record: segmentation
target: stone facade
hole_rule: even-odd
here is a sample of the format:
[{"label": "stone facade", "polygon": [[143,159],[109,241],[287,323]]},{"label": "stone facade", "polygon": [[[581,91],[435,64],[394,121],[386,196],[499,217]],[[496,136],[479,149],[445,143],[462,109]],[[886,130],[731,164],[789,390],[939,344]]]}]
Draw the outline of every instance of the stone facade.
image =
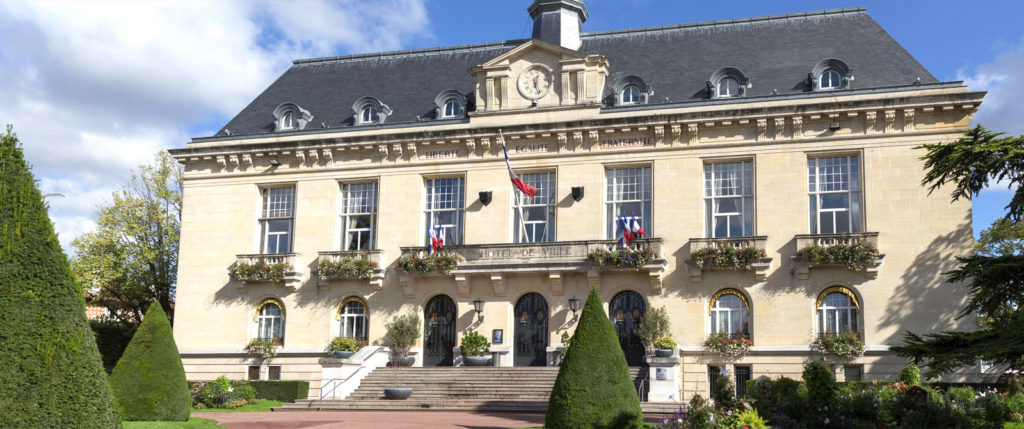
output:
[{"label": "stone facade", "polygon": [[[944,282],[941,273],[955,267],[954,256],[969,252],[972,242],[970,201],[950,202],[946,192],[929,193],[920,185],[924,173],[918,145],[956,139],[968,127],[982,97],[958,83],[914,85],[896,88],[613,108],[600,102],[609,60],[533,39],[466,72],[475,81],[475,109],[465,121],[291,133],[226,136],[196,140],[173,154],[186,167],[175,333],[189,379],[245,378],[252,361],[241,349],[258,334],[255,319],[258,306],[270,297],[283,305],[284,341],[272,365],[280,366],[281,378],[310,380],[312,396],[319,395],[322,350],[339,331],[338,313],[344,299],[357,296],[367,304],[368,342],[381,345],[385,322],[398,314],[422,313],[430,298],[443,294],[455,301],[455,339],[470,327],[489,337],[500,328],[505,341],[491,346],[499,365],[512,365],[517,325],[516,303],[525,293],[538,293],[546,302],[548,364],[554,363],[563,332],[573,332],[575,319],[568,302],[596,287],[607,306],[620,291],[639,292],[647,307],[667,307],[681,363],[678,388],[683,399],[708,391],[708,366],[749,365],[752,377],[799,376],[804,363],[822,357],[808,348],[817,336],[816,306],[825,289],[840,286],[856,295],[858,332],[866,345],[866,355],[844,365],[861,366],[865,379],[893,379],[906,362],[887,351],[904,333],[973,328],[971,319],[954,320],[967,298],[966,288]],[[861,230],[869,235],[884,256],[863,271],[838,266],[811,267],[796,258],[798,247],[814,241],[808,214],[808,158],[854,155],[859,163]],[[700,269],[689,264],[690,252],[705,246],[704,170],[706,164],[748,160],[753,170],[753,237],[766,254],[752,269]],[[639,269],[609,269],[587,262],[587,253],[599,247],[612,248],[619,237],[608,235],[606,171],[622,167],[650,167],[652,188],[649,238],[658,255]],[[377,182],[376,258],[381,268],[370,280],[319,280],[315,273],[320,252],[342,251],[341,185],[368,181]],[[451,274],[404,274],[398,260],[426,247],[425,179],[463,177],[463,242],[446,246],[466,259]],[[294,186],[293,269],[285,281],[239,282],[227,273],[240,255],[261,253],[261,189]],[[551,172],[555,174],[554,243],[514,244],[514,196],[500,147],[503,137],[516,173]],[[752,352],[730,363],[700,346],[710,331],[710,299],[723,289],[736,289],[748,304]],[[516,89],[516,77],[530,69],[544,69],[551,80],[549,92],[534,102]],[[974,379],[977,369],[966,369],[951,379]],[[423,339],[412,349],[422,365]],[[573,199],[573,187],[583,187],[583,198]],[[489,205],[478,198],[481,191],[491,192]],[[474,312],[475,299],[483,300],[483,312]]]}]

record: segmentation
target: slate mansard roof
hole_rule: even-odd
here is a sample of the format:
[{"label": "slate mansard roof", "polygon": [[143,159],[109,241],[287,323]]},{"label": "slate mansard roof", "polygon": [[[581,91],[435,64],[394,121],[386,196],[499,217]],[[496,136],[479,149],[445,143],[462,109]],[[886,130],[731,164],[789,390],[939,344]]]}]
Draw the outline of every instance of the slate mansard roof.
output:
[{"label": "slate mansard roof", "polygon": [[[936,79],[866,13],[864,8],[846,9],[647,28],[584,33],[580,52],[607,56],[610,62],[610,75],[606,81],[605,100],[610,99],[613,85],[621,78],[632,74],[643,79],[654,92],[648,104],[674,104],[707,100],[706,82],[717,69],[730,66],[740,69],[752,84],[744,97],[803,94],[810,92],[807,75],[819,61],[835,58],[844,61],[854,75],[851,90],[936,83]],[[305,130],[318,130],[325,126],[333,131],[353,127],[352,105],[361,97],[372,96],[391,107],[393,113],[381,127],[434,120],[434,102],[439,93],[453,88],[472,102],[473,82],[468,70],[527,41],[513,40],[485,44],[314,59],[299,60],[215,135],[225,137],[227,129],[233,136],[274,133],[274,108],[287,101],[308,110],[314,116]]]}]

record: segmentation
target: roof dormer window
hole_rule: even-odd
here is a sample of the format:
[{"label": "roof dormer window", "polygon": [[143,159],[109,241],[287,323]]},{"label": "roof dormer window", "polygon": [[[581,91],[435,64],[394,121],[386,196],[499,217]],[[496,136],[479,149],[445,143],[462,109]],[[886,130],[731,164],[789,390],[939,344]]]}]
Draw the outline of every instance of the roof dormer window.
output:
[{"label": "roof dormer window", "polygon": [[445,103],[443,117],[446,118],[451,118],[458,117],[462,115],[462,108],[460,103],[456,100],[452,100]]},{"label": "roof dormer window", "polygon": [[621,104],[625,105],[628,104],[640,104],[640,92],[639,88],[635,85],[630,84],[625,87],[622,91],[621,96]]},{"label": "roof dormer window", "polygon": [[434,101],[435,107],[435,119],[449,119],[460,118],[464,116],[466,111],[466,100],[465,96],[456,90],[451,89],[442,92],[436,96]]},{"label": "roof dormer window", "polygon": [[354,121],[355,125],[361,125],[380,124],[384,123],[386,119],[392,112],[390,108],[375,98],[371,97],[363,97],[355,102],[352,108],[355,119]]},{"label": "roof dormer window", "polygon": [[302,130],[312,120],[313,116],[306,110],[293,103],[283,103],[274,110],[273,115],[275,119],[273,128],[277,131],[283,131]]},{"label": "roof dormer window", "polygon": [[738,83],[736,79],[731,77],[727,77],[720,80],[717,86],[717,97],[722,98],[737,97],[739,94],[739,90]]},{"label": "roof dormer window", "polygon": [[840,74],[836,71],[832,69],[827,69],[829,70],[824,71],[819,78],[819,89],[824,90],[828,90],[837,89],[841,88],[841,78]]},{"label": "roof dormer window", "polygon": [[648,97],[654,93],[644,80],[637,76],[632,75],[628,75],[617,80],[613,86],[614,103],[616,106],[646,104],[648,103]]},{"label": "roof dormer window", "polygon": [[363,124],[368,124],[377,123],[379,120],[379,113],[376,107],[372,106],[367,106],[363,108],[360,122]]},{"label": "roof dormer window", "polygon": [[734,67],[723,67],[714,72],[707,82],[707,97],[717,99],[742,97],[746,94],[746,89],[751,87],[750,80],[742,71]]},{"label": "roof dormer window", "polygon": [[283,116],[282,120],[281,129],[284,130],[289,130],[294,129],[294,112],[288,112]]},{"label": "roof dormer window", "polygon": [[830,91],[851,88],[851,83],[854,79],[852,71],[845,62],[837,59],[826,59],[816,64],[812,69],[808,76],[809,83],[812,91]]}]

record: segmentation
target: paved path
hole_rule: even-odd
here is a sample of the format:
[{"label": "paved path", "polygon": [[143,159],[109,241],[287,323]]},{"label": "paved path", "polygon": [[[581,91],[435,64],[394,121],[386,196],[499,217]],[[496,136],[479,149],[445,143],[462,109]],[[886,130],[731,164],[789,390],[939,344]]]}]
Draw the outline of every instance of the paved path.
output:
[{"label": "paved path", "polygon": [[388,411],[296,411],[216,413],[192,413],[193,417],[209,418],[230,429],[295,428],[398,429],[428,428],[433,429],[461,428],[486,429],[539,427],[543,425],[544,415],[531,413],[471,412],[449,411]]}]

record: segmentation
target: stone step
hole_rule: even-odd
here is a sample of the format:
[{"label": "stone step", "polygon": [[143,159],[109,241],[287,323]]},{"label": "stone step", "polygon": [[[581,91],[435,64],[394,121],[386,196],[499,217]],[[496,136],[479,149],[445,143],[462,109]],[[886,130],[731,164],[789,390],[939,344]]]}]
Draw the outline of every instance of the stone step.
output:
[{"label": "stone step", "polygon": [[[319,403],[315,401],[291,403],[272,408],[272,411],[285,410],[289,411],[308,410],[312,411],[358,409],[370,410],[375,409],[398,410],[422,410],[426,409],[447,410],[513,411],[526,412],[545,412],[547,407],[547,401],[424,401],[411,398],[404,400],[326,401]],[[684,405],[673,403],[644,402],[640,405],[646,417],[672,415],[681,408],[685,409]]]}]

